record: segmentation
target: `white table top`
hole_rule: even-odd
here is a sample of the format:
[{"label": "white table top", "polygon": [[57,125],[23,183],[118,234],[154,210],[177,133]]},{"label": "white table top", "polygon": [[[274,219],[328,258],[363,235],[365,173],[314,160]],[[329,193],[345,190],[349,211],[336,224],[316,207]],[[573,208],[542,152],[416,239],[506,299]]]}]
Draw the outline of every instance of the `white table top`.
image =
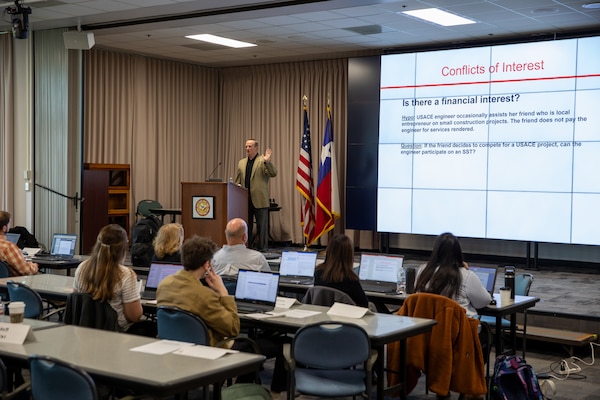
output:
[{"label": "white table top", "polygon": [[0,344],[0,356],[21,360],[25,360],[32,354],[51,356],[79,366],[100,381],[122,386],[162,396],[177,393],[239,375],[257,370],[264,360],[264,356],[250,353],[228,354],[216,360],[210,360],[187,356],[172,354],[159,355],[130,351],[131,348],[158,341],[152,338],[68,325],[64,325],[53,328],[34,331],[36,340],[22,345]]},{"label": "white table top", "polygon": [[408,317],[391,314],[384,314],[380,313],[368,314],[359,319],[336,316],[327,314],[329,307],[304,304],[292,306],[292,309],[319,311],[319,314],[305,318],[300,318],[280,317],[257,320],[253,319],[242,314],[240,314],[242,325],[283,330],[289,332],[294,332],[305,325],[325,321],[337,321],[353,323],[362,327],[366,331],[370,338],[373,345],[378,346],[419,334],[430,331],[432,326],[436,324],[435,320]]}]

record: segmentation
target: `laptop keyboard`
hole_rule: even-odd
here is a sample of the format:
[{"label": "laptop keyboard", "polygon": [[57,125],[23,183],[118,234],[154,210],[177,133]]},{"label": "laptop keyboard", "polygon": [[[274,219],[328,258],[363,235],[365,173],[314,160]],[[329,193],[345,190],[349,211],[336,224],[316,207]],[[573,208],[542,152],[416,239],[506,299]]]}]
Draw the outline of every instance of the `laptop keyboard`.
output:
[{"label": "laptop keyboard", "polygon": [[237,309],[239,314],[249,314],[262,312],[262,311],[257,309],[254,307],[240,306],[238,305]]},{"label": "laptop keyboard", "polygon": [[152,290],[146,290],[140,293],[140,295],[141,299],[148,300],[155,300],[156,298],[156,291]]},{"label": "laptop keyboard", "polygon": [[312,278],[292,277],[280,276],[280,283],[296,284],[305,285],[309,285],[313,284],[313,280]]},{"label": "laptop keyboard", "polygon": [[394,286],[380,285],[364,283],[360,283],[364,291],[380,293],[394,293],[396,290],[395,284]]},{"label": "laptop keyboard", "polygon": [[265,305],[259,304],[253,304],[236,302],[237,308],[239,314],[264,313],[270,311],[272,311],[274,307],[272,306]]},{"label": "laptop keyboard", "polygon": [[48,255],[41,255],[37,254],[32,258],[35,259],[33,260],[38,259],[42,261],[71,261],[75,258],[71,257],[67,257]]}]

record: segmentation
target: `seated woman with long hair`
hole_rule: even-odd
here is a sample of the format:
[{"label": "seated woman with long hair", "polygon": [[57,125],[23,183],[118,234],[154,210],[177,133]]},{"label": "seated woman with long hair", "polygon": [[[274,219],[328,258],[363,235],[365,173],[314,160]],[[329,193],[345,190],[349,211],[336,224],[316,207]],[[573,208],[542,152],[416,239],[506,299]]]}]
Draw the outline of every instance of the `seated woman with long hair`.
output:
[{"label": "seated woman with long hair", "polygon": [[477,313],[476,309],[483,308],[491,302],[491,296],[484,287],[475,273],[469,270],[468,264],[464,261],[461,247],[458,238],[451,233],[443,233],[436,238],[431,255],[427,263],[420,267],[417,273],[415,292],[426,292],[445,296],[455,301],[465,308],[468,316],[473,318]]},{"label": "seated woman with long hair", "polygon": [[153,242],[154,252],[152,259],[152,261],[161,261],[179,263],[181,262],[180,250],[184,237],[184,233],[183,226],[178,223],[170,223],[162,226],[159,230]]},{"label": "seated woman with long hair", "polygon": [[347,236],[339,233],[332,238],[327,247],[325,261],[315,269],[315,275],[314,286],[325,286],[341,290],[350,296],[358,306],[364,307],[368,307],[368,299],[360,284],[358,275],[353,271],[354,254],[352,240]]},{"label": "seated woman with long hair", "polygon": [[103,227],[97,237],[97,241],[92,251],[90,258],[80,264],[76,270],[74,280],[74,288],[77,292],[91,294],[94,300],[107,301],[117,314],[119,327],[123,331],[127,331],[131,325],[139,320],[143,313],[137,282],[137,276],[131,268],[122,265],[128,246],[128,239],[127,234],[121,226],[114,224]]}]

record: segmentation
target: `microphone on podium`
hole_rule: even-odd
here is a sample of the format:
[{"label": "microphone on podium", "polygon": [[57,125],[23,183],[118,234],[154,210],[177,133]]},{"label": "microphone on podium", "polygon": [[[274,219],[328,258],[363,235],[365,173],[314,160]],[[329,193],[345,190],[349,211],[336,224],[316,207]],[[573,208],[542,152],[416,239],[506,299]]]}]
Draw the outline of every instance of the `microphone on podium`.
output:
[{"label": "microphone on podium", "polygon": [[222,178],[212,178],[212,177],[215,172],[222,164],[222,162],[218,162],[218,163],[211,172],[208,176],[205,181],[208,182],[221,182],[223,181]]}]

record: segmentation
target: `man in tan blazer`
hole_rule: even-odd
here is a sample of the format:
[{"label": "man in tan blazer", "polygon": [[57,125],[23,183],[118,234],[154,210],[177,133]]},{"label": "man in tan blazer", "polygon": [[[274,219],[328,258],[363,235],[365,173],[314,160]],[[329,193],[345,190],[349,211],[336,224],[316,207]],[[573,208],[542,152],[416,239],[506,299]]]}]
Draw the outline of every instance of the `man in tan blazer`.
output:
[{"label": "man in tan blazer", "polygon": [[239,161],[235,182],[248,189],[248,224],[249,240],[248,242],[251,246],[253,242],[253,221],[256,216],[258,242],[256,245],[259,251],[266,251],[268,240],[269,195],[269,178],[277,176],[277,170],[271,161],[272,150],[267,148],[264,155],[259,154],[258,142],[252,138],[246,141],[245,148],[247,157]]}]

